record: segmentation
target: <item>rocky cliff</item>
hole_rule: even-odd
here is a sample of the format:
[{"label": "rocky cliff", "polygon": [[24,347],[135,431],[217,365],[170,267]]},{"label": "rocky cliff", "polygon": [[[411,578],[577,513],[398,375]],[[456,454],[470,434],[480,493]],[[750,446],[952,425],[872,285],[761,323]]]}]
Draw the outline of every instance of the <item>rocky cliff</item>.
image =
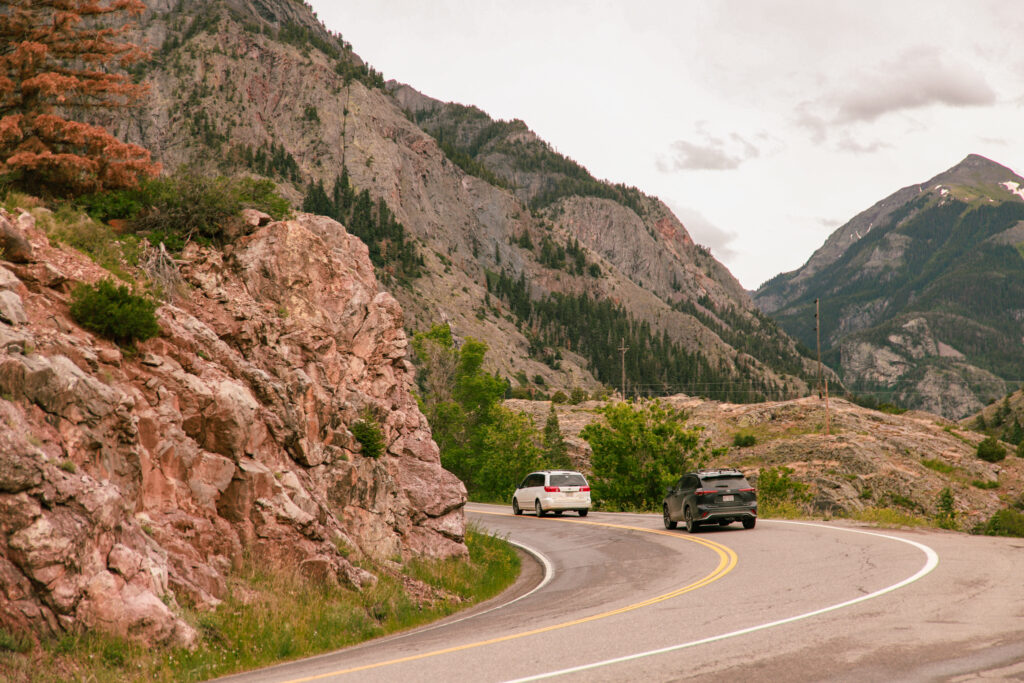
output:
[{"label": "rocky cliff", "polygon": [[[137,111],[100,120],[123,137],[148,147],[168,171],[185,164],[207,173],[249,173],[272,177],[292,200],[301,202],[311,183],[322,182],[328,191],[344,170],[354,187],[387,204],[424,261],[419,277],[389,287],[405,310],[407,329],[420,331],[440,322],[449,322],[456,336],[482,339],[495,351],[487,356],[490,369],[526,388],[595,389],[601,384],[618,384],[619,368],[606,348],[580,350],[578,335],[558,320],[539,320],[492,289],[494,275],[505,273],[524,282],[525,296],[534,302],[567,296],[575,306],[584,297],[613,307],[627,329],[610,333],[615,345],[644,326],[652,336],[668,335],[674,358],[644,352],[641,338],[627,339],[636,363],[663,363],[659,367],[631,378],[637,391],[706,390],[756,398],[801,394],[811,367],[790,339],[755,310],[747,294],[708,250],[696,244],[664,204],[635,190],[596,180],[579,165],[557,154],[521,122],[495,122],[477,109],[444,104],[371,72],[345,41],[325,29],[302,4],[286,0],[222,0],[218,2],[151,0],[142,30],[155,51],[141,76],[150,84],[150,96]],[[673,362],[687,355],[700,358],[702,372],[672,372]],[[388,245],[381,240],[379,267],[386,273]]]},{"label": "rocky cliff", "polygon": [[[375,579],[349,559],[464,556],[464,486],[440,466],[437,447],[411,393],[413,369],[407,360],[402,311],[393,296],[379,289],[365,245],[332,220],[306,215],[280,223],[250,212],[245,235],[223,250],[189,245],[163,282],[179,294],[157,309],[161,334],[127,351],[84,330],[69,317],[69,293],[76,283],[91,283],[111,276],[77,251],[53,246],[36,224],[54,221],[45,208],[0,220],[0,406],[0,624],[44,634],[95,628],[152,642],[190,646],[197,634],[179,615],[179,604],[211,609],[225,595],[227,574],[246,562],[293,567],[317,581],[338,581],[360,588]],[[378,422],[387,449],[379,458],[366,455],[348,427],[359,419]],[[144,261],[152,274],[166,255],[152,251]]]}]

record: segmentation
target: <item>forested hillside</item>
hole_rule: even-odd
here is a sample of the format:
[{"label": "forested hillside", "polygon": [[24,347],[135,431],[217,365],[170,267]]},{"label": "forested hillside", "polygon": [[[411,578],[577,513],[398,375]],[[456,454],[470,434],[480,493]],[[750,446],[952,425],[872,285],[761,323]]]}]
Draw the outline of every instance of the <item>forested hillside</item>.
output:
[{"label": "forested hillside", "polygon": [[802,269],[776,277],[757,292],[756,301],[803,344],[815,344],[815,298],[820,300],[823,357],[838,370],[850,391],[960,418],[1007,392],[1008,384],[1024,379],[1024,356],[1021,352],[1024,314],[1024,202],[1015,192],[1024,180],[992,161],[973,156],[929,182],[899,191],[841,228]]}]

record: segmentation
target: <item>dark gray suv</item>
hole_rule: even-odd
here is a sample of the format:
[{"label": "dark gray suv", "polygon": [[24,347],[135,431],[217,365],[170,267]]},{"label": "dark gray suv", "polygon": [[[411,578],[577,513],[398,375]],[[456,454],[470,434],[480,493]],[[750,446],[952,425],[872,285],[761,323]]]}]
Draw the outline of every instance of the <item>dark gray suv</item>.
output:
[{"label": "dark gray suv", "polygon": [[741,471],[733,469],[708,469],[689,473],[680,478],[673,487],[669,489],[663,503],[663,516],[665,529],[675,529],[678,522],[683,521],[688,532],[696,532],[701,525],[714,524],[725,526],[735,521],[741,521],[745,530],[754,528],[757,517],[757,504],[756,491],[748,482]]}]

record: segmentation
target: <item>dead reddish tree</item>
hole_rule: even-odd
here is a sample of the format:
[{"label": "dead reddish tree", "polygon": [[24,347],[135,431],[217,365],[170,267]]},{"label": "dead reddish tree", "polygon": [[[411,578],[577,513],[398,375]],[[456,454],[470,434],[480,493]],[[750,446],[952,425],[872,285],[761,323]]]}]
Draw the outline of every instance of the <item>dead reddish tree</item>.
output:
[{"label": "dead reddish tree", "polygon": [[141,176],[154,175],[159,169],[144,148],[118,140],[102,127],[78,121],[97,109],[129,106],[146,92],[146,86],[134,84],[126,74],[106,71],[111,66],[122,69],[147,56],[145,52],[125,37],[131,27],[126,17],[140,14],[146,8],[140,0],[0,0],[0,176],[30,190],[64,195],[134,186]]}]

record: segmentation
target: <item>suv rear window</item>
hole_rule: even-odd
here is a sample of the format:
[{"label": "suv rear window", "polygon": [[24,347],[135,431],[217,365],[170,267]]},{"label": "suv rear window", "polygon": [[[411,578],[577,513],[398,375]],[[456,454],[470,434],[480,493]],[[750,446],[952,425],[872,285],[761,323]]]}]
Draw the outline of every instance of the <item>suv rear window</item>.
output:
[{"label": "suv rear window", "polygon": [[551,486],[586,486],[587,482],[583,476],[579,474],[552,474],[550,477]]},{"label": "suv rear window", "polygon": [[716,476],[702,477],[702,483],[708,487],[736,489],[745,488],[751,488],[745,478],[732,475],[725,476]]}]

